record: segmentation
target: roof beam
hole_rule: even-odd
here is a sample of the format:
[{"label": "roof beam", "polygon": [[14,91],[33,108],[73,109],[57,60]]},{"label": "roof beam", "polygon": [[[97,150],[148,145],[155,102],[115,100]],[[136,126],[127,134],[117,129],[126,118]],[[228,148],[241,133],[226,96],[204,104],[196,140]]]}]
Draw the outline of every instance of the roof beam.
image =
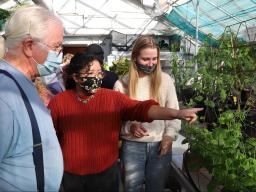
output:
[{"label": "roof beam", "polygon": [[209,1],[210,0],[204,0],[213,6],[221,11],[230,17],[234,19],[239,22],[243,22],[241,20],[235,17],[226,11],[215,4]]},{"label": "roof beam", "polygon": [[39,5],[48,9],[49,8],[44,1],[45,0],[32,0],[35,4]]}]

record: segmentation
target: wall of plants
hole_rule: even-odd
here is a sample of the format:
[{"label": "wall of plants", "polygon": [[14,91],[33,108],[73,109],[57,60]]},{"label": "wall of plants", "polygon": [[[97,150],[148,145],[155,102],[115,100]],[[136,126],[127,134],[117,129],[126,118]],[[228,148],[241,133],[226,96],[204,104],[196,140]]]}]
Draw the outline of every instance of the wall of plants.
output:
[{"label": "wall of plants", "polygon": [[[232,32],[226,31],[215,46],[211,46],[206,42],[200,49],[198,55],[191,60],[186,62],[189,65],[197,63],[199,67],[198,71],[190,70],[185,70],[177,64],[175,58],[171,62],[173,67],[172,72],[176,80],[180,97],[185,106],[204,107],[204,111],[199,114],[199,124],[185,127],[186,140],[183,142],[188,142],[190,147],[190,153],[192,153],[202,160],[193,167],[203,167],[208,170],[212,177],[211,181],[208,186],[208,191],[213,191],[217,187],[221,187],[222,191],[256,191],[256,99],[255,95],[256,79],[256,45],[249,45],[239,38]],[[189,85],[185,83],[190,78]]]}]

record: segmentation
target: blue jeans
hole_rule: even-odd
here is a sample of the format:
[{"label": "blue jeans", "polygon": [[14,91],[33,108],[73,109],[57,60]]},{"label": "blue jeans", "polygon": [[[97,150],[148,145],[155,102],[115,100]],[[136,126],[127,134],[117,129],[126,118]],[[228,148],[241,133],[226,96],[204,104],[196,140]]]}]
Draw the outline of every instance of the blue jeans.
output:
[{"label": "blue jeans", "polygon": [[142,142],[138,142],[123,140],[121,152],[121,159],[124,171],[124,182],[125,192],[140,192],[142,188],[143,183],[145,182],[145,192],[161,192],[164,190],[165,186],[170,170],[170,164],[172,156],[171,152],[161,157],[159,155],[159,148],[160,142],[148,142],[150,143]]}]

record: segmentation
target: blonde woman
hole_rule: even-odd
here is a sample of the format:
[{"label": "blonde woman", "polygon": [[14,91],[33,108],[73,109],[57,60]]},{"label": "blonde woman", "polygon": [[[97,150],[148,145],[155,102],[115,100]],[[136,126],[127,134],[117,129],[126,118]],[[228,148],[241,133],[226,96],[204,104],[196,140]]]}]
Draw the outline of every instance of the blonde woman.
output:
[{"label": "blonde woman", "polygon": [[[121,134],[123,141],[121,152],[121,158],[124,168],[125,191],[133,191],[131,192],[141,191],[141,188],[145,180],[145,192],[155,191],[164,191],[165,183],[169,170],[170,170],[168,166],[171,160],[171,153],[172,143],[175,139],[177,133],[180,129],[180,120],[175,120],[156,120],[150,123],[141,123],[134,121],[130,121],[126,122],[122,129]],[[163,107],[168,107],[176,109],[180,109],[179,108],[175,87],[173,81],[169,75],[161,71],[160,60],[160,51],[153,38],[149,36],[140,36],[135,42],[131,56],[131,64],[129,70],[129,74],[116,82],[114,89],[123,93],[127,94],[130,98],[143,101],[143,100],[154,99]]]}]

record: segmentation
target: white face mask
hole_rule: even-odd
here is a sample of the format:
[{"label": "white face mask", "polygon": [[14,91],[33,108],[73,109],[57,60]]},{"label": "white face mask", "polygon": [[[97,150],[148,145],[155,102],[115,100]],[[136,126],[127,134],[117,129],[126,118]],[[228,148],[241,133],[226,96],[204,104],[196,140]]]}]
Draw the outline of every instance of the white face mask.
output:
[{"label": "white face mask", "polygon": [[62,63],[63,52],[61,52],[59,53],[51,50],[47,52],[49,53],[48,54],[46,60],[43,64],[39,64],[32,56],[33,61],[37,64],[38,74],[39,72],[40,76],[46,76],[54,73],[60,68],[60,64]]}]

